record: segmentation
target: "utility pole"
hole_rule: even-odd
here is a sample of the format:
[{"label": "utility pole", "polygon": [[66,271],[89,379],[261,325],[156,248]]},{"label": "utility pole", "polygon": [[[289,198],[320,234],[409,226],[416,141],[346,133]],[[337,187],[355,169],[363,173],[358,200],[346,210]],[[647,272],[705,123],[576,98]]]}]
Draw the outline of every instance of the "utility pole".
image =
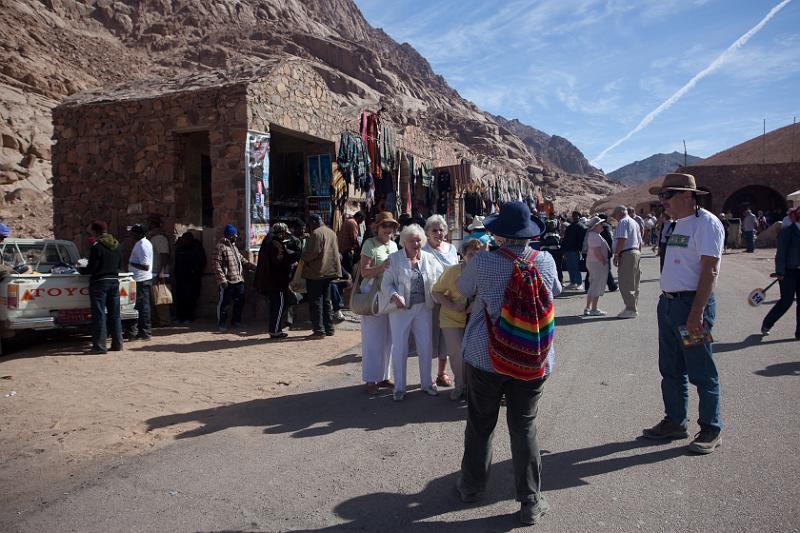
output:
[{"label": "utility pole", "polygon": [[766,162],[766,120],[764,117],[763,122],[763,126],[762,147],[762,164]]},{"label": "utility pole", "polygon": [[795,148],[796,144],[795,144],[797,125],[797,118],[795,115],[793,119],[792,136],[792,162],[796,161],[795,160]]},{"label": "utility pole", "polygon": [[684,148],[684,167],[686,167],[688,163],[687,158],[687,153],[686,142],[684,138],[683,142]]}]

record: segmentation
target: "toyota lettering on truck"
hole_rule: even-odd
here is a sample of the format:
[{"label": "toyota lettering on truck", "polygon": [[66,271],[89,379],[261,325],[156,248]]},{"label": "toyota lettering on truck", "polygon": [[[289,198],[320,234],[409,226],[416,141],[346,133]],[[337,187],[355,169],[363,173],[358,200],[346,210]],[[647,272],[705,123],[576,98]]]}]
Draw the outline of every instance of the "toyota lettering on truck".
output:
[{"label": "toyota lettering on truck", "polygon": [[[76,245],[70,241],[38,239],[7,239],[0,244],[0,257],[3,263],[11,268],[13,272],[0,279],[0,339],[14,336],[16,332],[23,330],[42,330],[90,326],[91,320],[89,293],[89,277],[79,273],[77,266],[80,258]],[[121,273],[119,277],[120,285],[120,308],[122,321],[136,320],[138,314],[134,307],[136,295],[135,283],[130,273]]]}]

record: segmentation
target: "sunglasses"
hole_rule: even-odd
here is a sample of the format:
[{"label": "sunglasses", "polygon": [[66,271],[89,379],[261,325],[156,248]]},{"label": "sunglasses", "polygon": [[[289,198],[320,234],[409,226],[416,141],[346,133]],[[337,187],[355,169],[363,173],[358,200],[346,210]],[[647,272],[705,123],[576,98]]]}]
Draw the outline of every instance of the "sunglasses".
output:
[{"label": "sunglasses", "polygon": [[658,198],[661,200],[668,200],[670,199],[680,192],[680,191],[671,190],[667,190],[658,194]]}]

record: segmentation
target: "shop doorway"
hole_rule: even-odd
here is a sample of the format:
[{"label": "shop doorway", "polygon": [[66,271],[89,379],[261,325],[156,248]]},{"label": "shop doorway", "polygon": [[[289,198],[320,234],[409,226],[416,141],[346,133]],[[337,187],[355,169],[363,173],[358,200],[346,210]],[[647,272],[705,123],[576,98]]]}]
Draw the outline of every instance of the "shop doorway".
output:
[{"label": "shop doorway", "polygon": [[176,197],[176,213],[179,220],[184,224],[199,227],[212,227],[214,212],[212,178],[212,164],[210,156],[210,143],[208,130],[178,134],[177,138],[178,150],[178,181],[179,185]]},{"label": "shop doorway", "polygon": [[782,195],[770,187],[759,185],[750,185],[736,191],[726,200],[723,206],[723,212],[732,214],[734,218],[741,218],[748,207],[754,214],[762,210],[770,221],[781,220],[786,211],[786,202]]},{"label": "shop doorway", "polygon": [[330,223],[331,204],[330,200],[331,164],[335,147],[334,143],[306,134],[290,130],[274,125],[270,125],[270,172],[269,213],[271,222],[288,221],[295,218],[305,221],[310,212],[320,212],[327,223]]}]

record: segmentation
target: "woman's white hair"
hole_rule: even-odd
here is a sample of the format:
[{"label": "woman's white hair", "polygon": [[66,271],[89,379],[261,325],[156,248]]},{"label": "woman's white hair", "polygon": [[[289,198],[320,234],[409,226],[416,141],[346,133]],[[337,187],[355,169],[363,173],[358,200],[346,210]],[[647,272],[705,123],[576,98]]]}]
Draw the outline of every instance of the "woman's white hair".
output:
[{"label": "woman's white hair", "polygon": [[440,227],[444,229],[446,234],[449,228],[445,219],[442,215],[434,214],[429,217],[426,221],[425,226],[425,230],[426,232],[435,227]]},{"label": "woman's white hair", "polygon": [[425,233],[421,226],[417,224],[411,224],[406,226],[402,229],[400,233],[399,240],[401,245],[405,245],[406,241],[409,237],[416,236],[421,237],[421,246],[425,246],[427,242],[427,238]]}]

